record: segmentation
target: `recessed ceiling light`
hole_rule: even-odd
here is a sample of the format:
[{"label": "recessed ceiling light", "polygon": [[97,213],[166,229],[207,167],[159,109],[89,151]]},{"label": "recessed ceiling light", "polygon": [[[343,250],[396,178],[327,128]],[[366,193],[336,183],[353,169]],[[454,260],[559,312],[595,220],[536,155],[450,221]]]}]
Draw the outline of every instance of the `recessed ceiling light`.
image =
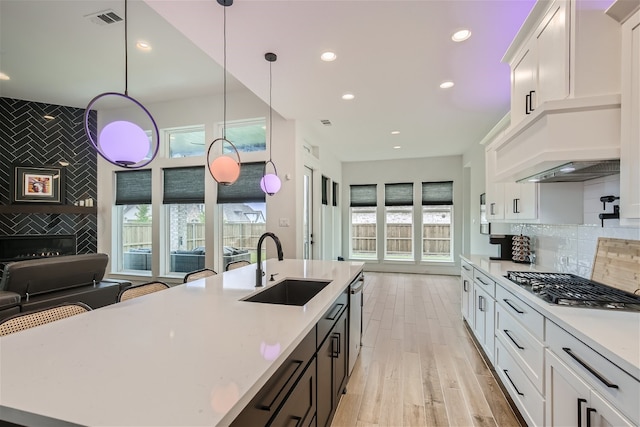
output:
[{"label": "recessed ceiling light", "polygon": [[454,42],[461,42],[467,40],[471,35],[471,31],[467,29],[462,29],[460,30],[455,32],[451,37]]},{"label": "recessed ceiling light", "polygon": [[0,80],[10,80],[10,78],[7,74],[0,72]]},{"label": "recessed ceiling light", "polygon": [[345,100],[353,100],[355,97],[355,95],[351,93],[346,93],[342,95],[342,99]]},{"label": "recessed ceiling light", "polygon": [[136,43],[136,47],[140,50],[145,51],[149,51],[153,48],[151,46],[148,42],[141,40]]},{"label": "recessed ceiling light", "polygon": [[440,88],[445,89],[446,89],[450,88],[454,86],[454,83],[451,81],[445,81],[440,84]]},{"label": "recessed ceiling light", "polygon": [[55,117],[51,115],[44,115],[43,118],[47,120],[53,120]]},{"label": "recessed ceiling light", "polygon": [[392,133],[390,134],[395,135],[400,134],[400,131],[396,130],[390,132]]},{"label": "recessed ceiling light", "polygon": [[334,52],[328,51],[321,53],[321,60],[328,62],[334,61],[337,57],[337,56]]},{"label": "recessed ceiling light", "polygon": [[393,149],[399,149],[402,147],[399,145],[395,145],[397,146],[393,146]]}]

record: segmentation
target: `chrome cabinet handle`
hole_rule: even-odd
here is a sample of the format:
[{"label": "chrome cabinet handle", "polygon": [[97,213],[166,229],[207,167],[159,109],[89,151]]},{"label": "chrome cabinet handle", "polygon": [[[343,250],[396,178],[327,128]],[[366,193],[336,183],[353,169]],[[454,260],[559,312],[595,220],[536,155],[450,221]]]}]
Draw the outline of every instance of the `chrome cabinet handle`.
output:
[{"label": "chrome cabinet handle", "polygon": [[515,198],[517,199],[513,199],[513,213],[517,214],[520,213],[519,206],[519,200],[521,199]]},{"label": "chrome cabinet handle", "polygon": [[468,282],[467,280],[463,280],[463,288],[464,292],[468,292]]},{"label": "chrome cabinet handle", "polygon": [[570,348],[564,347],[562,349],[577,362],[604,384],[608,387],[611,388],[619,389],[619,386],[613,383],[612,383],[596,370],[574,353]]},{"label": "chrome cabinet handle", "polygon": [[508,370],[504,369],[503,370],[503,371],[511,384],[518,395],[523,396],[524,396],[524,393],[521,393],[515,385],[508,373]]},{"label": "chrome cabinet handle", "polygon": [[515,344],[518,349],[523,350],[526,348],[524,347],[522,347],[512,336],[509,330],[505,329],[503,330],[507,337]]},{"label": "chrome cabinet handle", "polygon": [[482,312],[484,312],[486,308],[485,304],[483,304],[484,300],[485,300],[483,296],[481,295],[479,295],[478,298],[478,309]]},{"label": "chrome cabinet handle", "polygon": [[477,281],[478,281],[482,284],[486,286],[490,286],[490,284],[486,282],[479,277],[478,276]]},{"label": "chrome cabinet handle", "polygon": [[490,203],[490,215],[496,215],[495,210],[495,205],[497,204],[493,203]]}]

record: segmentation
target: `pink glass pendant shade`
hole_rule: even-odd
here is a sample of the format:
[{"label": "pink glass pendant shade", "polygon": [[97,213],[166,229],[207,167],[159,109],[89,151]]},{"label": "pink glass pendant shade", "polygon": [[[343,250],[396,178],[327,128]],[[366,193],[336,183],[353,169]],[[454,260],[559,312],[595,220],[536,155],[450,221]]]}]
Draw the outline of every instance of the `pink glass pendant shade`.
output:
[{"label": "pink glass pendant shade", "polygon": [[231,185],[237,180],[240,174],[240,166],[238,162],[232,158],[227,156],[220,156],[211,162],[209,168],[211,174],[216,181],[222,185]]},{"label": "pink glass pendant shade", "polygon": [[273,174],[267,174],[262,177],[260,182],[260,186],[263,192],[271,196],[275,194],[280,190],[281,186],[281,180],[277,175]]},{"label": "pink glass pendant shade", "polygon": [[101,150],[105,157],[113,163],[124,165],[132,165],[141,162],[150,151],[151,145],[148,137],[144,130],[134,123],[126,121],[114,121],[105,126],[100,133],[98,141]]}]

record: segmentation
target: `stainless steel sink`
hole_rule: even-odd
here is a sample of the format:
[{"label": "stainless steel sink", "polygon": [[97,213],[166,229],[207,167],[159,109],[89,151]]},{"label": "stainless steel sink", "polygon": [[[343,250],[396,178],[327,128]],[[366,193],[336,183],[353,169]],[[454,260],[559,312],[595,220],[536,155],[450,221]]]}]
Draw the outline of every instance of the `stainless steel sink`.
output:
[{"label": "stainless steel sink", "polygon": [[303,306],[332,281],[307,280],[295,279],[286,279],[281,282],[274,285],[257,294],[242,300],[244,301],[288,305]]}]

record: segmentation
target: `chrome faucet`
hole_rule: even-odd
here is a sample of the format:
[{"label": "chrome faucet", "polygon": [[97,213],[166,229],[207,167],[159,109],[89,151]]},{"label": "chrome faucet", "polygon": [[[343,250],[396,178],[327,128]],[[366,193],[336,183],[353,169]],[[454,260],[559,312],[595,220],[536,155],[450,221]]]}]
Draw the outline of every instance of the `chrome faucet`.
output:
[{"label": "chrome faucet", "polygon": [[267,237],[271,237],[276,245],[278,258],[279,262],[283,260],[283,253],[281,244],[279,239],[276,235],[271,232],[267,232],[260,236],[257,247],[257,257],[256,280],[256,287],[262,287],[262,278],[265,274],[262,269],[261,260],[261,250],[263,241]]}]

